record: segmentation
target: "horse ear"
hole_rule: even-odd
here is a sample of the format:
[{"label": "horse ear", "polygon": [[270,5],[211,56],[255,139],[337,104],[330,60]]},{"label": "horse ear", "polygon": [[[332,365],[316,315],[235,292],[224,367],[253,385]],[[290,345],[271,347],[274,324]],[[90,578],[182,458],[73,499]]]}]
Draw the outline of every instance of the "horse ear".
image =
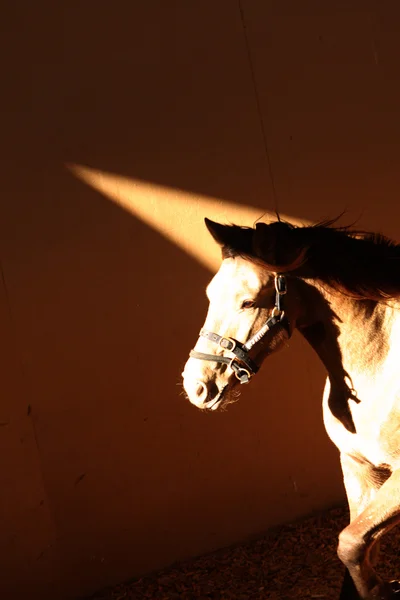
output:
[{"label": "horse ear", "polygon": [[227,225],[223,225],[219,223],[213,221],[207,218],[204,218],[205,224],[209,232],[215,241],[221,246],[226,246],[230,244],[232,234],[231,233],[231,226]]}]

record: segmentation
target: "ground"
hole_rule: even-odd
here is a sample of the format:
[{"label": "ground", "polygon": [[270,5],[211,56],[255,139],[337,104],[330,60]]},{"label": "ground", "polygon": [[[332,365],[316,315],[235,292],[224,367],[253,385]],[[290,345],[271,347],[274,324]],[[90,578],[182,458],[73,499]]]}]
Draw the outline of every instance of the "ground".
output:
[{"label": "ground", "polygon": [[[336,554],[338,532],[348,524],[348,511],[344,508],[336,508],[297,523],[283,526],[254,541],[229,548],[168,568],[152,575],[140,578],[94,595],[91,600],[271,600],[308,600],[312,599],[337,600],[343,575],[343,568]],[[382,556],[378,571],[388,580],[400,577],[400,530],[397,535],[389,534],[387,541],[382,546]]]}]

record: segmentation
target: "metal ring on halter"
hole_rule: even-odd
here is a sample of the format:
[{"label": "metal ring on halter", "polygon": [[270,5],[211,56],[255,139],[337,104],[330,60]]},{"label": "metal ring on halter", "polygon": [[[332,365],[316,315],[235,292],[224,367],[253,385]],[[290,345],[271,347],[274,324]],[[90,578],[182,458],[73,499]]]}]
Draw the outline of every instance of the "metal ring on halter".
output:
[{"label": "metal ring on halter", "polygon": [[[253,373],[252,373],[247,369],[240,366],[239,365],[235,356],[231,361],[229,365],[234,372],[236,377],[240,382],[241,380],[241,376],[240,378],[239,373],[245,373],[249,379],[252,377]],[[236,368],[233,367],[233,364],[235,364]]]},{"label": "metal ring on halter", "polygon": [[273,318],[274,316],[275,318],[279,317],[281,321],[284,317],[285,311],[281,311],[279,308],[275,307],[274,307],[271,314]]},{"label": "metal ring on halter", "polygon": [[[248,383],[252,376],[247,369],[244,369],[240,368],[235,374],[236,378],[240,381],[241,384],[246,383]],[[244,375],[244,379],[243,377]]]}]

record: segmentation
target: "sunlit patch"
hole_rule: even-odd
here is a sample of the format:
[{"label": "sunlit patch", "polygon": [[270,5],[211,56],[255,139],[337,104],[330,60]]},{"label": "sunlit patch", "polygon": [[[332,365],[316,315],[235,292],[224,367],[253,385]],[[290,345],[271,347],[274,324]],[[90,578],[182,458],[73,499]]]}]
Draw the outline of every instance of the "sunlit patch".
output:
[{"label": "sunlit patch", "polygon": [[[176,189],[95,169],[81,165],[69,164],[65,166],[78,178],[141,220],[194,258],[212,272],[217,271],[221,261],[221,252],[211,238],[204,224],[204,217],[227,223],[234,222],[240,225],[252,226],[256,220],[270,221],[277,219],[274,212],[208,197],[185,190]],[[282,214],[281,217],[296,224],[296,220]]]}]

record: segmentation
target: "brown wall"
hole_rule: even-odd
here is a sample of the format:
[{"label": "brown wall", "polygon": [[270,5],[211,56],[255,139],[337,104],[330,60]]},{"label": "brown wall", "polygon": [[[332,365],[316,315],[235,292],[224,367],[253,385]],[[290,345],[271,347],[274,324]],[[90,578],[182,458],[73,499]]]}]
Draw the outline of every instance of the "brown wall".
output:
[{"label": "brown wall", "polygon": [[[37,2],[13,3],[3,15],[2,88],[0,100],[5,118],[2,129],[0,249],[3,273],[0,289],[1,356],[3,391],[0,402],[0,582],[2,597],[19,598],[26,587],[30,598],[75,598],[110,584],[238,540],[271,526],[339,502],[343,496],[337,453],[323,431],[320,406],[324,372],[311,352],[298,337],[286,352],[272,358],[238,403],[225,413],[204,416],[184,400],[176,383],[205,314],[204,288],[212,273],[164,233],[201,235],[203,216],[212,217],[235,203],[244,216],[278,208],[290,217],[315,220],[350,208],[350,218],[362,215],[360,223],[400,238],[398,221],[400,112],[398,2],[285,1],[242,0],[242,16],[236,0],[117,2]],[[116,182],[108,195],[92,188],[66,167],[72,163],[126,178],[132,191],[123,208],[110,198],[120,193]],[[158,218],[172,188],[181,190],[182,207],[176,214]],[[157,196],[138,193],[137,181],[158,184]],[[137,203],[148,206],[153,227],[135,216]],[[215,251],[210,240],[199,251]],[[268,142],[269,166],[261,127]]]}]

